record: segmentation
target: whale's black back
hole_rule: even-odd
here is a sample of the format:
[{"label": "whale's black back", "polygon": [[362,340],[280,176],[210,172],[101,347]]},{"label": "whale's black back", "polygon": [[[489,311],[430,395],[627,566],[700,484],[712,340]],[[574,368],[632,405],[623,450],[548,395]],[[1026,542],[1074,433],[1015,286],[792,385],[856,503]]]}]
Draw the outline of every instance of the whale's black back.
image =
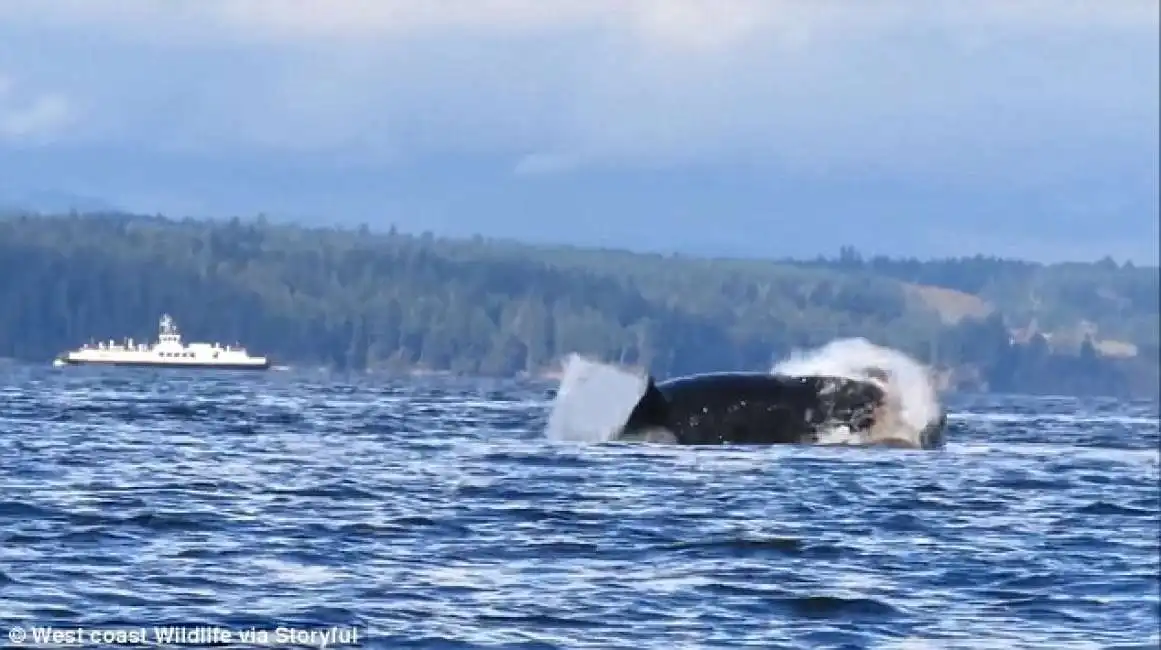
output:
[{"label": "whale's black back", "polygon": [[628,432],[660,425],[672,432],[681,444],[707,445],[720,444],[787,444],[815,442],[819,425],[829,421],[844,422],[853,429],[864,429],[872,425],[873,411],[883,397],[882,391],[873,384],[835,377],[794,377],[755,373],[716,373],[680,378],[657,384],[651,382],[625,427]]}]

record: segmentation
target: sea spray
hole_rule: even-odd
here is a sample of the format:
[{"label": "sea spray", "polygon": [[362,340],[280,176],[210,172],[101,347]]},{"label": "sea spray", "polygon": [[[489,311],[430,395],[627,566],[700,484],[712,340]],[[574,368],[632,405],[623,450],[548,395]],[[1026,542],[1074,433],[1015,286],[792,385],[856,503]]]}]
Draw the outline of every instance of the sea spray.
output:
[{"label": "sea spray", "polygon": [[606,442],[616,437],[648,387],[649,377],[644,371],[601,362],[573,353],[565,359],[563,372],[546,428],[547,437],[555,440],[590,443]]},{"label": "sea spray", "polygon": [[[881,422],[875,426],[866,442],[897,439],[919,446],[921,432],[941,417],[941,409],[936,391],[926,367],[900,351],[874,344],[863,338],[847,338],[833,341],[813,350],[796,351],[773,367],[772,373],[794,376],[828,375],[875,383],[886,392],[886,409],[881,412]],[[840,431],[828,440],[833,442],[845,441]]]}]

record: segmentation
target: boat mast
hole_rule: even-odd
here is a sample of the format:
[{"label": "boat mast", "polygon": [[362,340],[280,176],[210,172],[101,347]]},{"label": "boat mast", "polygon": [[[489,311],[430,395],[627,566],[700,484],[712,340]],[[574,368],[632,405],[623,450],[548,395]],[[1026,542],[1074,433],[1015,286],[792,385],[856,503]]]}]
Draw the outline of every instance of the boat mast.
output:
[{"label": "boat mast", "polygon": [[173,320],[168,314],[163,314],[159,322],[159,342],[172,342],[177,343],[180,339],[180,335],[178,329]]}]

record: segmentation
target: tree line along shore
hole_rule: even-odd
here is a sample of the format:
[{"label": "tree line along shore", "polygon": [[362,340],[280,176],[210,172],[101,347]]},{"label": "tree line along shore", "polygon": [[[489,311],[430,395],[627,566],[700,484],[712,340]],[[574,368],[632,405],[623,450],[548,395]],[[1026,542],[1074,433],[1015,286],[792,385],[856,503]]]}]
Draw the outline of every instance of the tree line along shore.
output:
[{"label": "tree line along shore", "polygon": [[366,229],[311,228],[253,220],[198,220],[122,214],[0,215],[0,356],[39,362],[89,339],[152,339],[158,314],[171,312],[189,339],[239,341],[283,363],[352,370],[433,371],[502,376],[551,373],[571,351],[648,367],[658,377],[721,369],[766,369],[793,350],[817,347],[837,338],[861,337],[905,352],[932,366],[948,390],[1154,397],[1158,394],[1158,269],[1111,261],[1049,265],[981,256],[927,261],[864,256],[849,246],[830,258],[770,261],[704,258],[558,246],[536,246],[481,238],[457,239]]}]

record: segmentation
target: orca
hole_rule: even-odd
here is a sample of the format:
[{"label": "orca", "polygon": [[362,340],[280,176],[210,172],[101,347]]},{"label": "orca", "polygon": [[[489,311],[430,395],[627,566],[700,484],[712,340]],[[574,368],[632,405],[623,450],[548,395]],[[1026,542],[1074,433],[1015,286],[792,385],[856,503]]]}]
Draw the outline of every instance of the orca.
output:
[{"label": "orca", "polygon": [[872,445],[930,449],[943,447],[946,414],[941,411],[937,420],[911,435],[895,435],[889,432],[891,397],[879,383],[836,376],[796,376],[751,372],[720,372],[692,375],[659,382],[646,373],[574,357],[569,361],[549,417],[548,435],[558,438],[580,440],[657,442],[684,445],[761,445],[822,443],[827,432],[845,426],[850,438]]}]

